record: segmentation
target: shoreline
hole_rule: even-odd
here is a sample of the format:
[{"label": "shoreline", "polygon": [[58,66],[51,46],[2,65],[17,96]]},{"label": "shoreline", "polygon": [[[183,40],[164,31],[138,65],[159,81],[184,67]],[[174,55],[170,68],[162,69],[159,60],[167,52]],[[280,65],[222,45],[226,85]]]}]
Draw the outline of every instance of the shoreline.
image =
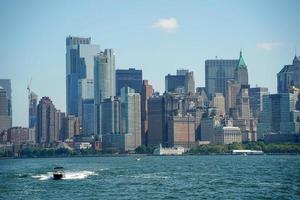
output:
[{"label": "shoreline", "polygon": [[[159,157],[168,157],[173,156],[177,157],[188,156],[245,156],[241,154],[235,154],[227,153],[229,154],[224,153],[220,154],[213,153],[209,153],[207,154],[192,154],[172,155],[163,155],[143,154],[112,154],[92,155],[82,155],[62,156],[42,156],[36,157],[38,156],[32,157],[0,157],[0,160],[13,159],[30,159],[51,158],[77,158],[96,157],[144,157],[148,156]],[[246,156],[288,156],[286,155],[293,156],[300,156],[299,154],[295,153],[263,153],[265,154],[257,155],[253,155],[249,154]]]}]

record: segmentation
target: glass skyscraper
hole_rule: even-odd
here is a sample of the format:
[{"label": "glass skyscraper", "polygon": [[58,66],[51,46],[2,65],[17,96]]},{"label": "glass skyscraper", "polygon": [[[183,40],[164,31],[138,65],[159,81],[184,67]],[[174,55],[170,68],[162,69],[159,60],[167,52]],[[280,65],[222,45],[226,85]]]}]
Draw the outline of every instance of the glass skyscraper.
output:
[{"label": "glass skyscraper", "polygon": [[93,80],[94,72],[94,58],[100,51],[99,45],[91,45],[91,38],[83,38],[70,36],[66,38],[66,96],[67,114],[72,115],[79,116],[79,108],[81,107],[79,99],[81,99],[80,94],[82,94],[79,87],[79,80],[86,79]]},{"label": "glass skyscraper", "polygon": [[95,134],[101,134],[101,104],[105,98],[107,98],[114,97],[116,93],[115,82],[115,57],[113,49],[105,49],[105,51],[100,53],[96,56],[95,55],[94,68],[94,89],[95,117]]},{"label": "glass skyscraper", "polygon": [[226,83],[230,80],[236,79],[235,78],[235,70],[238,65],[239,61],[239,60],[234,59],[230,60],[217,59],[213,59],[215,60],[206,60],[205,63],[205,82],[207,93],[209,98],[213,97],[214,93],[222,93],[225,97],[226,93]]},{"label": "glass skyscraper", "polygon": [[141,94],[142,82],[142,70],[138,70],[134,68],[130,68],[128,69],[117,69],[116,72],[116,95],[119,96],[120,96],[120,92],[123,87],[127,86],[134,89],[135,91],[136,92]]}]

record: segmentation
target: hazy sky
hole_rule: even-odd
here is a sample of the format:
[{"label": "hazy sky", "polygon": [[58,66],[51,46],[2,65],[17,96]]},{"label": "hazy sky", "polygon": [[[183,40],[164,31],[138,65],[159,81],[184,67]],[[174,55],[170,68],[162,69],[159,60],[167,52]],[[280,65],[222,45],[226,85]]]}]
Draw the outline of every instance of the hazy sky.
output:
[{"label": "hazy sky", "polygon": [[240,49],[242,49],[245,61],[248,66],[250,84],[268,87],[272,93],[276,93],[276,73],[286,64],[291,64],[297,46],[300,55],[300,1],[296,0],[268,1],[257,0],[241,1],[227,1],[223,0],[207,1],[189,1],[185,0],[179,1],[98,1],[87,0],[83,1],[71,0],[25,0],[0,0],[0,78],[8,78],[12,80],[13,110],[13,126],[27,126],[28,120],[28,113],[27,84],[32,76],[32,83],[31,88],[40,96],[50,96],[57,109],[65,110],[65,38],[69,35],[91,37],[94,44],[100,44],[101,49],[114,48],[116,52],[116,68],[123,68],[135,67],[143,70],[143,79],[148,79],[155,89],[161,92],[164,90],[164,76],[169,73],[174,74],[177,68],[187,68],[194,71],[196,87],[205,85],[204,66],[205,59],[211,59],[217,57],[227,59],[238,58]]}]

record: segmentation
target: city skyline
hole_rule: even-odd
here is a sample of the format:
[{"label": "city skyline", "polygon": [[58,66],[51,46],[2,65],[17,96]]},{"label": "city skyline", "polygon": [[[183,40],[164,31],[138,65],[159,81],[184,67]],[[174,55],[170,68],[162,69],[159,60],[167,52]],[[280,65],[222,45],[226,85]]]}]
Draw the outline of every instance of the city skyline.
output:
[{"label": "city skyline", "polygon": [[[158,4],[158,2],[152,2],[147,5],[134,1],[130,5],[134,11],[133,14],[128,15],[126,11],[126,19],[114,25],[117,19],[125,14],[121,7],[124,6],[124,3],[115,1],[111,3],[101,2],[109,7],[118,11],[116,16],[110,15],[110,23],[100,20],[108,11],[104,11],[104,14],[92,12],[100,2],[93,2],[90,6],[81,3],[80,6],[74,7],[74,13],[70,13],[70,16],[65,16],[68,1],[65,2],[54,1],[53,3],[31,1],[25,3],[20,1],[16,6],[16,1],[2,3],[0,21],[4,31],[0,33],[3,48],[0,49],[1,78],[10,78],[12,85],[13,126],[28,126],[28,98],[26,88],[29,81],[32,76],[32,89],[39,97],[49,96],[59,110],[66,111],[65,99],[65,38],[69,35],[73,36],[92,37],[92,44],[99,44],[102,51],[107,48],[113,48],[116,52],[116,69],[124,69],[135,67],[143,70],[144,79],[147,79],[156,91],[164,92],[164,77],[168,74],[174,74],[178,68],[185,68],[194,72],[196,88],[205,85],[204,77],[205,59],[214,59],[216,56],[223,59],[238,59],[239,51],[241,49],[243,50],[243,56],[248,67],[249,83],[254,87],[257,83],[259,86],[269,88],[270,93],[276,93],[277,84],[276,75],[285,64],[291,64],[295,53],[295,47],[300,48],[300,38],[296,36],[300,34],[299,27],[294,26],[300,22],[295,5],[299,5],[298,1],[279,2],[271,7],[268,7],[271,1],[261,2],[259,9],[254,2],[237,2],[237,1],[211,2],[203,2],[190,1],[190,4],[177,1],[168,10],[168,1]],[[12,17],[13,12],[7,12],[13,7],[19,15]],[[58,16],[48,17],[54,8]],[[188,16],[186,12],[181,12],[180,8],[183,7],[190,11]],[[77,17],[75,13],[81,8],[83,12]],[[256,9],[255,15],[246,10]],[[77,25],[71,20],[78,19],[80,23]],[[138,21],[134,15],[143,16]],[[214,3],[218,2],[220,7],[214,7]],[[194,22],[192,16],[200,21]],[[228,8],[220,9],[225,4]],[[60,17],[67,17],[60,22]],[[147,44],[144,44],[145,39],[147,39]],[[84,24],[85,20],[91,20]],[[280,10],[280,17],[277,16]],[[59,9],[56,6],[61,5]],[[225,20],[223,23],[221,18]],[[231,9],[237,12],[232,12]],[[49,24],[49,27],[44,26]]]}]

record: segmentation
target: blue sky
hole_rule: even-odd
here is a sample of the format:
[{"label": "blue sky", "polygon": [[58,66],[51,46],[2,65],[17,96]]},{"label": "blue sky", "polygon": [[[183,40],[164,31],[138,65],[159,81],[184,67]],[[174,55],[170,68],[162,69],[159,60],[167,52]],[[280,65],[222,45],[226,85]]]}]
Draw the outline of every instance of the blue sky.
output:
[{"label": "blue sky", "polygon": [[12,79],[13,101],[13,126],[27,126],[28,118],[27,84],[32,76],[32,83],[31,88],[40,96],[50,96],[57,109],[65,110],[65,38],[69,35],[91,37],[94,44],[100,44],[101,49],[114,48],[116,52],[116,68],[123,68],[135,67],[143,70],[144,79],[148,79],[155,89],[161,92],[164,90],[164,76],[169,73],[174,74],[177,68],[187,68],[195,72],[196,87],[205,85],[204,76],[204,60],[217,57],[226,59],[238,58],[240,49],[242,49],[245,61],[248,66],[250,84],[268,87],[272,94],[276,92],[276,73],[286,64],[290,64],[294,56],[296,46],[300,56],[300,1],[295,0],[261,1],[263,0],[235,1],[216,0],[208,1],[165,1],[126,1],[60,0],[43,1],[37,0],[0,0],[0,78],[8,78]]}]

